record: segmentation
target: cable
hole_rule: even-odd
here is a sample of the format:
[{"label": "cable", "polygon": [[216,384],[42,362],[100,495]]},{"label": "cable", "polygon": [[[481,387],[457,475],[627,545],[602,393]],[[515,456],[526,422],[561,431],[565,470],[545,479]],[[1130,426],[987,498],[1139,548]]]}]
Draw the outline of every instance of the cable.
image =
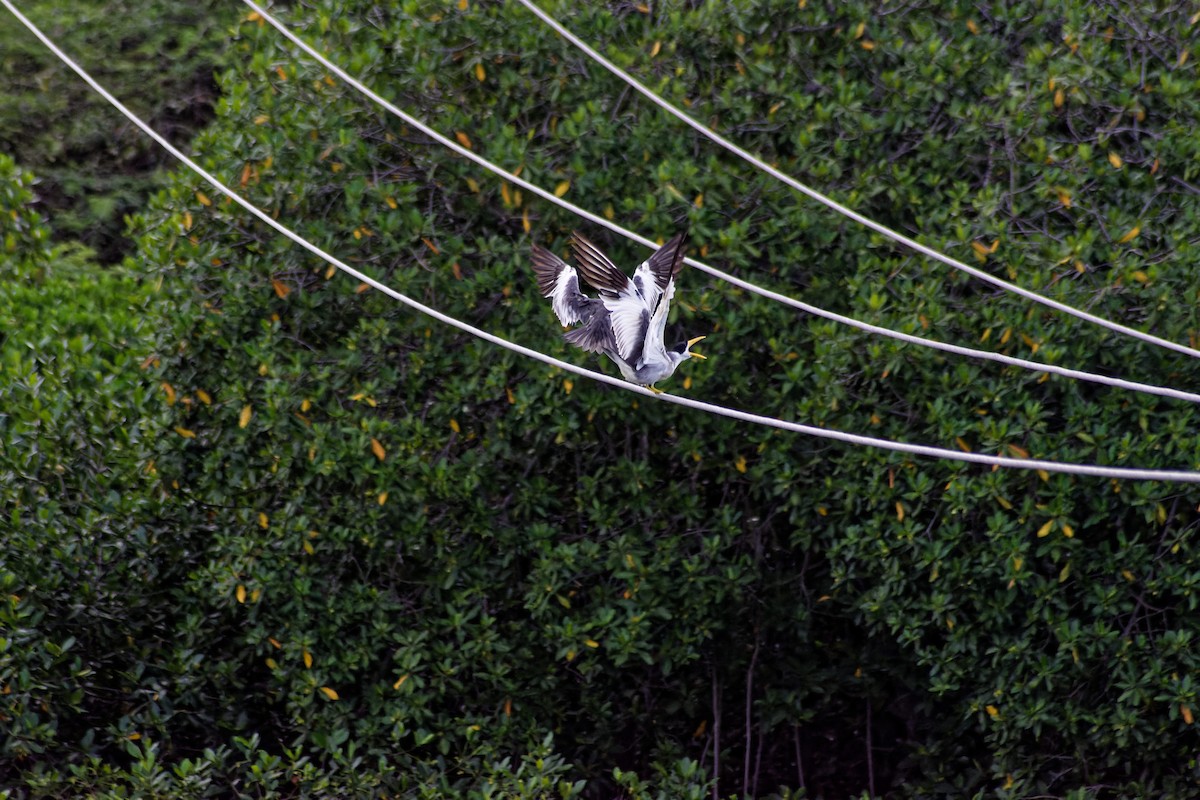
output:
[{"label": "cable", "polygon": [[[683,261],[698,270],[750,292],[828,320],[873,334],[949,353],[1128,390],[1183,400],[1194,403],[1200,402],[1200,394],[1102,375],[942,342],[896,331],[831,312],[748,282],[689,257]],[[490,172],[572,213],[651,249],[658,249],[658,244],[613,222],[575,205],[532,183],[516,176],[443,135],[385,99],[323,55],[251,0],[242,1],[282,35],[327,69],[365,96],[433,140]]]},{"label": "cable", "polygon": [[817,437],[911,454],[971,463],[1118,479],[1200,483],[1200,471],[1158,470],[1084,465],[1032,459],[1013,459],[898,442],[780,420],[664,393],[656,395],[644,388],[552,357],[502,338],[442,313],[382,284],[341,261],[277,221],[207,172],[131,111],[93,78],[7,0],[0,0],[1,4],[11,13],[58,58],[115,108],[174,157],[206,181],[216,190],[276,231],[347,274],[432,318],[496,345],[562,370],[650,398],[656,398],[682,406],[738,420]]},{"label": "cable", "polygon": [[1107,329],[1200,359],[1200,351],[1111,321],[1000,279],[941,253],[870,219],[818,192],[768,164],[719,134],[711,130],[660,97],[585,43],[530,0],[517,0],[560,35],[593,60],[658,106],[715,143],[792,188],[872,230],[920,253],[1004,290]]}]

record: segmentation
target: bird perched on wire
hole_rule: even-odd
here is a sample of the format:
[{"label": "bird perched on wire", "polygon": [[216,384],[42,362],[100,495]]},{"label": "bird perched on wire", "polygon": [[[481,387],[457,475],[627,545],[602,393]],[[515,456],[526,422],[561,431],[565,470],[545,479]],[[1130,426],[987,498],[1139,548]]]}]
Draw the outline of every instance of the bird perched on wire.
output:
[{"label": "bird perched on wire", "polygon": [[572,249],[584,278],[601,296],[593,299],[581,293],[577,270],[551,252],[534,245],[532,251],[533,267],[541,294],[551,300],[553,310],[563,326],[576,326],[563,335],[568,342],[586,351],[606,354],[616,363],[625,379],[661,394],[653,384],[670,376],[681,363],[690,358],[706,357],[689,349],[705,337],[701,335],[667,348],[664,337],[669,306],[675,290],[675,279],[682,268],[684,233],[676,235],[638,267],[630,279],[594,245],[576,231],[571,238]]}]

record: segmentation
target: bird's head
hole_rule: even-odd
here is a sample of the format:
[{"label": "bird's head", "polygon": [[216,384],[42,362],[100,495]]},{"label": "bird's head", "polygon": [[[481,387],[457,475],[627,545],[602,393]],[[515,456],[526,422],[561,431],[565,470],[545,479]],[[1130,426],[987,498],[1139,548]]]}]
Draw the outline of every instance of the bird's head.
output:
[{"label": "bird's head", "polygon": [[693,358],[705,360],[706,356],[696,352],[691,351],[691,347],[707,337],[699,336],[677,344],[671,348],[671,354],[675,357],[676,363],[681,363],[689,358]]}]

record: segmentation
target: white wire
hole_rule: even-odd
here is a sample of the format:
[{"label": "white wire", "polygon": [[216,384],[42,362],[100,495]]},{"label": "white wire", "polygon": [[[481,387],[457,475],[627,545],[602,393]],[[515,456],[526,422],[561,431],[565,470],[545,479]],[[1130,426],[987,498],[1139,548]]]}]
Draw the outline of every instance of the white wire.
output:
[{"label": "white wire", "polygon": [[[819,308],[779,293],[758,286],[689,257],[683,261],[698,270],[750,292],[829,320],[873,334],[962,356],[991,361],[1021,368],[1153,395],[1200,403],[1200,394],[1086,372],[924,338],[864,322]],[[252,0],[242,1],[291,42],[359,92],[438,143],[492,173],[548,201],[585,219],[650,248],[657,249],[658,244],[613,222],[575,205],[532,183],[516,176],[443,135],[388,101],[317,51]]]},{"label": "white wire", "polygon": [[277,232],[344,272],[393,298],[439,321],[509,350],[565,371],[650,398],[655,398],[686,407],[738,420],[817,437],[911,454],[979,464],[1118,479],[1200,483],[1200,472],[1180,470],[1160,470],[1084,465],[1032,459],[1013,459],[898,442],[784,421],[665,393],[656,395],[634,384],[568,363],[496,336],[442,313],[382,284],[346,264],[275,220],[268,214],[252,204],[202,168],[131,111],[93,78],[15,7],[10,0],[0,0],[1,4],[40,40],[48,49],[109,103],[174,157],[206,181],[215,189]]},{"label": "white wire", "polygon": [[658,106],[715,143],[792,188],[876,232],[929,257],[1007,291],[1115,332],[1200,359],[1200,351],[1106,319],[1010,283],[941,253],[866,217],[811,188],[768,164],[719,134],[711,130],[659,96],[585,43],[530,0],[517,0],[560,35],[593,60]]}]

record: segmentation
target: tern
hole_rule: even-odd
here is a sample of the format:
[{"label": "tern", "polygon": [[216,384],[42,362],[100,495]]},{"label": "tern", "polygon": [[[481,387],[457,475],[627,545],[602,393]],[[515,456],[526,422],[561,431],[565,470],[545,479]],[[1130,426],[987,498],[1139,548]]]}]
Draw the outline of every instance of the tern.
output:
[{"label": "tern", "polygon": [[540,293],[550,300],[555,314],[563,326],[576,326],[563,335],[568,342],[586,351],[605,354],[614,361],[627,381],[646,387],[656,394],[662,393],[653,384],[670,376],[682,362],[690,358],[706,359],[690,348],[706,336],[695,337],[669,347],[665,345],[664,334],[670,303],[675,291],[675,279],[682,268],[684,233],[678,234],[636,268],[632,278],[625,275],[594,245],[576,231],[570,239],[573,251],[585,281],[600,293],[599,299],[582,294],[577,270],[554,254],[536,245],[532,249],[532,262]]}]

